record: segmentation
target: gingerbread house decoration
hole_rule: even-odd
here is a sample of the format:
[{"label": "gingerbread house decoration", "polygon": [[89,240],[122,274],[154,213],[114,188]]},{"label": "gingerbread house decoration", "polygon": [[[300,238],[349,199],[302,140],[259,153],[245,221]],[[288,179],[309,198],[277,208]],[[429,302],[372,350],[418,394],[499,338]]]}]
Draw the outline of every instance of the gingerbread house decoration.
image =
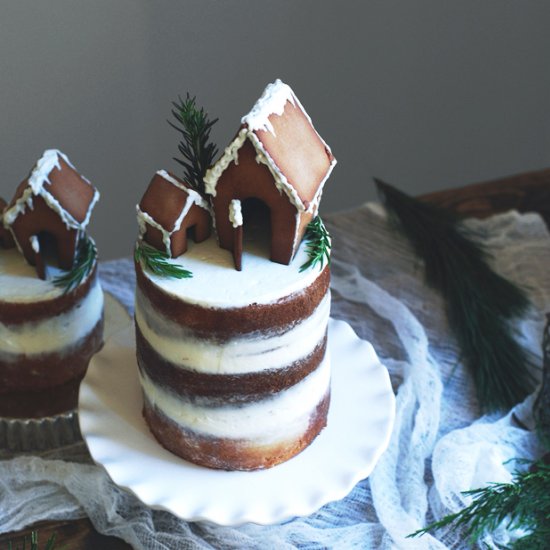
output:
[{"label": "gingerbread house decoration", "polygon": [[268,86],[250,112],[242,118],[240,130],[219,159],[207,172],[204,179],[206,192],[211,195],[219,243],[222,248],[232,251],[237,269],[241,266],[243,227],[246,232],[248,214],[260,205],[268,222],[270,230],[270,259],[281,264],[290,263],[301,241],[309,222],[316,216],[324,185],[336,163],[329,147],[316,131],[310,118],[289,86],[277,80]]},{"label": "gingerbread house decoration", "polygon": [[159,170],[153,177],[140,203],[137,207],[137,214],[140,236],[144,241],[173,258],[177,257],[186,252],[189,233],[195,242],[202,242],[210,236],[211,217],[209,204],[201,195],[182,180],[163,170]]},{"label": "gingerbread house decoration", "polygon": [[45,264],[51,260],[50,254],[62,269],[71,270],[76,256],[79,239],[88,225],[93,208],[99,198],[99,193],[89,181],[78,173],[67,157],[60,151],[52,149],[45,151],[32,170],[30,174],[18,187],[12,200],[4,211],[3,218],[4,227],[9,229],[17,246],[28,262],[36,267],[39,277],[45,279]]},{"label": "gingerbread house decoration", "polygon": [[8,229],[4,227],[3,218],[4,211],[7,205],[6,201],[0,197],[0,248],[14,248],[15,244],[13,237]]}]

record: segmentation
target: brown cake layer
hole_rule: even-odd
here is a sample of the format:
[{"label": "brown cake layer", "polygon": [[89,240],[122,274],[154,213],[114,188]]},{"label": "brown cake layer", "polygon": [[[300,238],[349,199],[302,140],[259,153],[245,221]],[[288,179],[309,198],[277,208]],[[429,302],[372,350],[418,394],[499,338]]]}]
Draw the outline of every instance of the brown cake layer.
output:
[{"label": "brown cake layer", "polygon": [[330,269],[326,266],[317,279],[309,286],[303,290],[270,304],[253,304],[240,308],[206,308],[193,304],[186,303],[182,300],[163,291],[144,274],[140,264],[136,263],[137,286],[148,299],[156,311],[173,322],[179,324],[199,336],[225,341],[240,335],[263,331],[271,331],[290,326],[309,317],[326,295],[330,284]]},{"label": "brown cake layer", "polygon": [[76,408],[78,403],[78,398],[80,383],[85,374],[83,373],[76,377],[66,382],[49,388],[36,391],[12,391],[5,393],[0,393],[0,417],[25,419],[28,418],[38,418],[57,415],[71,410]]},{"label": "brown cake layer", "polygon": [[25,303],[0,301],[0,322],[8,326],[40,321],[54,317],[63,313],[71,309],[89,293],[91,287],[97,278],[97,263],[93,272],[85,282],[72,291],[52,299]]},{"label": "brown cake layer", "polygon": [[103,316],[91,332],[77,343],[60,351],[35,355],[16,354],[0,354],[0,402],[4,402],[6,394],[10,392],[29,392],[44,391],[61,385],[73,379],[81,379],[85,374],[90,358],[101,348],[103,341]]},{"label": "brown cake layer", "polygon": [[327,417],[330,401],[330,392],[328,392],[312,412],[307,430],[297,438],[288,440],[270,445],[260,445],[248,440],[236,440],[225,438],[218,438],[193,432],[178,425],[150,403],[144,395],[143,415],[152,432],[161,445],[173,453],[193,463],[211,468],[231,470],[252,470],[269,468],[290,459],[308,446],[326,425]]},{"label": "brown cake layer", "polygon": [[311,373],[319,366],[325,355],[327,338],[326,332],[323,339],[308,356],[289,365],[276,369],[232,375],[224,374],[208,374],[202,373],[176,365],[165,359],[153,349],[144,337],[136,323],[136,338],[137,358],[139,366],[154,383],[167,390],[190,399],[194,397],[208,398],[215,402],[229,402],[233,403],[254,401],[281,391],[294,385]]}]

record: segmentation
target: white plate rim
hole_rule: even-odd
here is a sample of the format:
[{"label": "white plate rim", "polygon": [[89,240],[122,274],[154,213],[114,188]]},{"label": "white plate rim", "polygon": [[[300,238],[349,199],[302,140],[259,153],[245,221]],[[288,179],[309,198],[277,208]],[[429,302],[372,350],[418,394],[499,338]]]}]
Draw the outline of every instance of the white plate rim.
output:
[{"label": "white plate rim", "polygon": [[[379,360],[371,344],[358,338],[347,322],[329,319],[329,345],[332,367],[332,397],[327,426],[308,448],[289,461],[270,469],[257,472],[228,472],[199,467],[176,457],[160,446],[149,431],[141,415],[141,401],[135,404],[137,377],[133,322],[118,330],[106,342],[104,349],[93,358],[81,386],[79,398],[79,416],[80,430],[94,460],[103,466],[116,484],[128,490],[148,506],[170,512],[186,521],[210,521],[223,526],[235,526],[250,522],[262,525],[268,525],[311,514],[326,504],[344,498],[357,483],[369,475],[389,443],[395,415],[395,400],[388,372]],[[175,494],[182,485],[170,482],[166,475],[197,484],[196,477],[201,477],[204,489]],[[129,384],[116,388],[116,406],[113,391],[117,377]],[[124,365],[116,367],[110,354],[119,354]],[[232,491],[231,502],[222,500],[228,497],[226,491]],[[278,490],[281,484],[292,488]]]}]

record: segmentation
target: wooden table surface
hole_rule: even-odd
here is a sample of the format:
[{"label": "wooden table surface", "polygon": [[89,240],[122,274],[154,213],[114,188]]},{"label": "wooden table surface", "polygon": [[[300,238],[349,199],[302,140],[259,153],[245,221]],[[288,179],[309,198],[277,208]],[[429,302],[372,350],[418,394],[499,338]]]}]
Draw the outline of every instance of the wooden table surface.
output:
[{"label": "wooden table surface", "polygon": [[[421,199],[455,211],[466,217],[477,217],[482,218],[512,209],[522,212],[539,212],[550,229],[550,168],[480,183],[468,185],[463,187],[422,195]],[[54,521],[40,522],[20,531],[0,535],[0,550],[8,549],[8,541],[12,540],[14,548],[18,548],[26,536],[29,540],[31,531],[39,530],[39,548],[41,548],[52,534],[56,534],[56,548],[67,550],[115,550],[132,548],[120,539],[99,534],[87,518],[73,521]]]}]

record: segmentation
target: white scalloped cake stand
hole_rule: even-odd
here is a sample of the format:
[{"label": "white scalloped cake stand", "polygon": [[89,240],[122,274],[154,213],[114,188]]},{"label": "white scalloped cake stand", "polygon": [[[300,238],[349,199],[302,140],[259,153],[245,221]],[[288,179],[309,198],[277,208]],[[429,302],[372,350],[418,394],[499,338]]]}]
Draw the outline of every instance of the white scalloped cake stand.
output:
[{"label": "white scalloped cake stand", "polygon": [[268,470],[251,472],[228,472],[196,466],[172,454],[160,446],[149,431],[141,415],[142,399],[136,369],[134,330],[132,324],[116,332],[92,361],[80,389],[79,414],[82,434],[94,459],[105,467],[115,483],[130,490],[149,506],[170,511],[180,518],[191,521],[207,520],[223,525],[236,525],[248,522],[271,524],[312,513],[327,503],[347,496],[355,484],[369,475],[388,444],[394,420],[395,401],[388,373],[369,343],[358,338],[347,323],[330,319],[329,327],[329,345],[332,367],[332,397],[327,426],[308,448],[291,460]]}]

